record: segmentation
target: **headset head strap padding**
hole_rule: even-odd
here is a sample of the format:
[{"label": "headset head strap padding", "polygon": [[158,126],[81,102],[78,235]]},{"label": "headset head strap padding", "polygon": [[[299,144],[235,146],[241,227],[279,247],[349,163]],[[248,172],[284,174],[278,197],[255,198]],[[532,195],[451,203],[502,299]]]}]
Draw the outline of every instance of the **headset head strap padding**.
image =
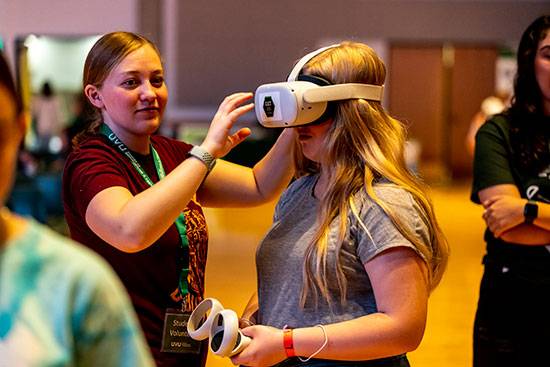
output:
[{"label": "headset head strap padding", "polygon": [[324,86],[321,88],[312,88],[304,91],[303,96],[305,102],[312,103],[324,102],[351,99],[361,99],[377,101],[381,101],[383,93],[383,86],[367,84],[351,83],[341,84]]}]

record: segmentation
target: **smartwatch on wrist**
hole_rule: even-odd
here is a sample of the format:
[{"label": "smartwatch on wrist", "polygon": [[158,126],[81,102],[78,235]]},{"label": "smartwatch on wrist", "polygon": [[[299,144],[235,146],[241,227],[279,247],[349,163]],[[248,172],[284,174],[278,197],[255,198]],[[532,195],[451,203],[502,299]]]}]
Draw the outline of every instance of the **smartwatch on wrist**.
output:
[{"label": "smartwatch on wrist", "polygon": [[188,153],[188,155],[196,158],[206,165],[208,172],[210,172],[214,167],[216,163],[216,159],[207,151],[199,146],[193,146],[191,150]]},{"label": "smartwatch on wrist", "polygon": [[538,214],[538,205],[536,201],[532,200],[528,200],[524,207],[524,215],[525,221],[523,221],[527,224],[532,224],[535,219],[537,218]]}]

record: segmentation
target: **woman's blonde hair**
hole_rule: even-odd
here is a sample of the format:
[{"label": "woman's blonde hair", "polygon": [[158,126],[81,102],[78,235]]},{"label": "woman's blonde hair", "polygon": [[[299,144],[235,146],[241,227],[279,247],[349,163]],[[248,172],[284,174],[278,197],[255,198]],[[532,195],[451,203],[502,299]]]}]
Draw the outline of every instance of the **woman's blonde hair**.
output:
[{"label": "woman's blonde hair", "polygon": [[[429,286],[432,290],[439,282],[446,266],[449,250],[446,240],[436,220],[432,204],[421,181],[406,166],[404,158],[406,131],[402,123],[389,115],[378,101],[369,101],[362,99],[335,101],[335,113],[332,124],[324,142],[325,158],[322,165],[328,167],[329,181],[326,194],[321,200],[318,218],[319,227],[313,240],[308,246],[304,266],[304,281],[301,301],[302,307],[311,293],[316,301],[319,294],[331,303],[327,281],[327,269],[335,269],[341,303],[346,301],[346,280],[337,256],[334,264],[327,264],[328,237],[329,225],[338,217],[338,255],[349,225],[347,213],[358,214],[354,204],[354,195],[362,190],[384,210],[397,228],[416,248],[428,264]],[[384,64],[370,47],[364,44],[352,42],[343,42],[339,46],[326,50],[309,61],[302,70],[304,74],[319,76],[334,84],[345,83],[360,83],[383,85],[386,73]],[[427,226],[430,237],[428,243],[422,242],[394,212],[391,207],[377,197],[373,185],[381,178],[409,192],[420,209],[419,218]],[[300,144],[296,141],[295,152],[295,164],[298,177],[320,171],[319,165],[307,159],[301,152]]]}]

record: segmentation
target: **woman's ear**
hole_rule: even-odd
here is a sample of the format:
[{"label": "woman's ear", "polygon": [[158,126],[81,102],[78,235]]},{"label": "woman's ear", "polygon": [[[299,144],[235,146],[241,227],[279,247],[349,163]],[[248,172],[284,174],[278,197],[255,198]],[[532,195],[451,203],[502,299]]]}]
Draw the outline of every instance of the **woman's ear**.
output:
[{"label": "woman's ear", "polygon": [[84,93],[88,99],[91,104],[95,107],[100,109],[104,107],[104,103],[103,103],[101,95],[97,87],[93,85],[89,84],[87,85],[86,85],[84,89]]}]

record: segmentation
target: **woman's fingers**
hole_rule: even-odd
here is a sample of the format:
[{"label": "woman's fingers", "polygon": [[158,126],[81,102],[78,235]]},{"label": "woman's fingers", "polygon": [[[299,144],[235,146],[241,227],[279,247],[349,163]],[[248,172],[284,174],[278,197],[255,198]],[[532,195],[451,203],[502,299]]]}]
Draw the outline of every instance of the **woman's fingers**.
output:
[{"label": "woman's fingers", "polygon": [[254,108],[254,103],[249,103],[249,104],[241,106],[235,109],[228,114],[228,118],[229,117],[231,121],[234,121],[239,117],[250,111]]},{"label": "woman's fingers", "polygon": [[250,103],[245,105],[238,106],[247,100],[249,100],[252,95],[248,93],[244,93],[244,96],[236,97],[228,102],[226,99],[220,106],[212,121],[212,124],[217,124],[221,122],[225,122],[224,128],[230,129],[236,120],[243,115],[250,111],[254,108],[254,104]]},{"label": "woman's fingers", "polygon": [[234,147],[251,134],[250,129],[246,128],[241,128],[235,133],[231,134],[230,132],[237,119],[254,108],[254,104],[250,103],[243,105],[242,104],[251,99],[253,94],[249,92],[239,92],[226,97],[220,105],[212,121],[208,132],[203,144],[208,151],[216,157],[222,157],[230,151]]},{"label": "woman's fingers", "polygon": [[241,129],[235,133],[227,137],[227,138],[229,142],[229,146],[226,148],[228,152],[243,141],[244,140],[251,134],[251,130],[248,128],[243,128]]},{"label": "woman's fingers", "polygon": [[251,131],[250,128],[242,128],[230,136],[230,138],[233,142],[233,146],[235,146],[251,135]]},{"label": "woman's fingers", "polygon": [[219,107],[218,112],[223,114],[227,114],[236,109],[237,106],[252,98],[253,94],[249,92],[239,92],[241,93],[236,93],[226,97],[222,102]]}]

